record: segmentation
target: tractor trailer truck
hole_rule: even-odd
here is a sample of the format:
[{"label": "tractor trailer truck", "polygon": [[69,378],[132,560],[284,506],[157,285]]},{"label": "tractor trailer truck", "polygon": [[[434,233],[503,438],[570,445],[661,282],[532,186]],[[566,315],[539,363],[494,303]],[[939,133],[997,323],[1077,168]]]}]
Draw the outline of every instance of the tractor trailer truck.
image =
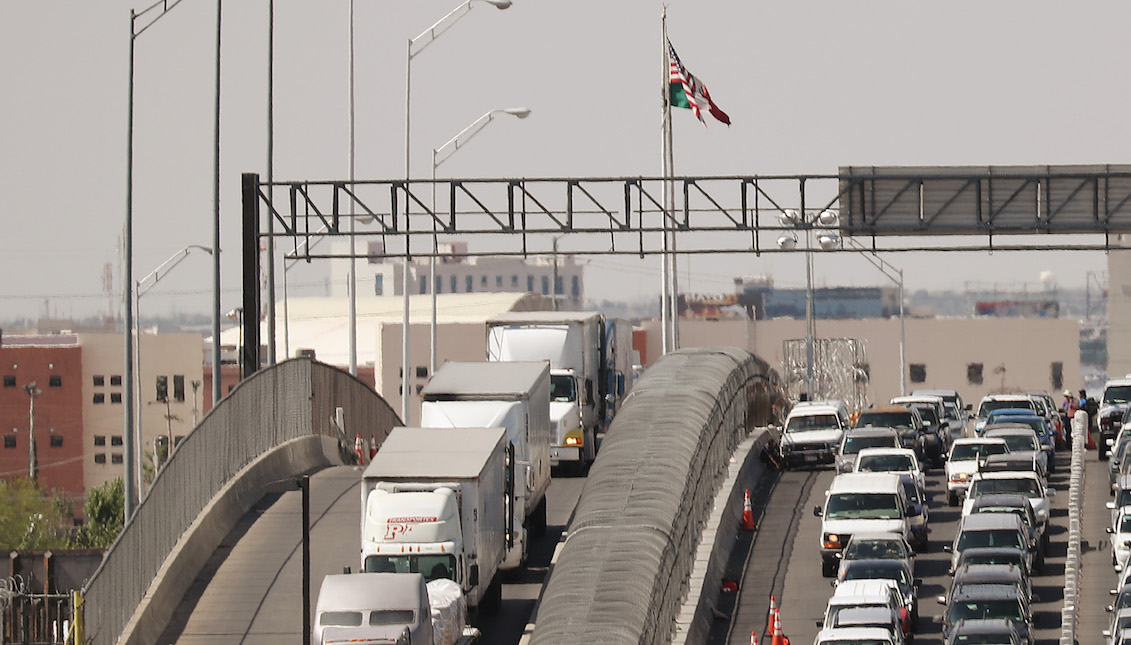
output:
[{"label": "tractor trailer truck", "polygon": [[487,321],[487,359],[492,362],[548,360],[550,364],[551,392],[550,413],[552,465],[568,464],[580,469],[594,460],[597,452],[597,436],[605,430],[630,385],[625,375],[631,372],[631,326],[625,321],[607,319],[600,312],[507,312]]},{"label": "tractor trailer truck", "polygon": [[362,475],[361,571],[373,573],[420,573],[426,582],[445,577],[459,584],[471,612],[494,613],[501,603],[501,580],[498,573],[505,557],[507,533],[506,508],[515,505],[507,496],[507,482],[514,478],[506,461],[506,436],[503,428],[394,428]]},{"label": "tractor trailer truck", "polygon": [[514,476],[506,481],[506,552],[503,569],[516,569],[525,563],[529,546],[528,533],[538,537],[546,531],[546,493],[550,483],[549,366],[547,362],[451,362],[441,365],[422,390],[421,425],[427,427],[501,427],[506,431],[505,461],[509,471]]}]

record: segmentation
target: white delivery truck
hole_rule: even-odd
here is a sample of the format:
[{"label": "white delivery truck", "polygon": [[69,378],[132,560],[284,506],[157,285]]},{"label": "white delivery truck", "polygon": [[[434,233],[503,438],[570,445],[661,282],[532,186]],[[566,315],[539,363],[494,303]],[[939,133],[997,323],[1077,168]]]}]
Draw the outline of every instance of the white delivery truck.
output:
[{"label": "white delivery truck", "polygon": [[548,362],[451,362],[441,365],[422,390],[421,425],[427,427],[500,427],[506,430],[506,463],[515,476],[505,481],[506,551],[503,569],[515,569],[525,563],[528,550],[528,531],[538,537],[546,531],[546,493],[550,483],[549,366]]},{"label": "white delivery truck", "polygon": [[627,321],[607,320],[600,312],[508,312],[487,320],[487,360],[492,361],[527,361],[548,360],[550,364],[551,386],[550,419],[552,439],[551,448],[551,464],[570,463],[580,466],[593,462],[597,449],[597,436],[606,429],[619,403],[631,385],[630,375],[632,362],[631,326]]},{"label": "white delivery truck", "polygon": [[513,477],[507,472],[505,432],[500,428],[399,428],[394,428],[364,472],[362,482],[361,547],[361,570],[365,572],[420,573],[426,581],[447,577],[460,585],[470,610],[494,613],[501,600],[501,580],[498,573],[506,552],[506,482]]}]

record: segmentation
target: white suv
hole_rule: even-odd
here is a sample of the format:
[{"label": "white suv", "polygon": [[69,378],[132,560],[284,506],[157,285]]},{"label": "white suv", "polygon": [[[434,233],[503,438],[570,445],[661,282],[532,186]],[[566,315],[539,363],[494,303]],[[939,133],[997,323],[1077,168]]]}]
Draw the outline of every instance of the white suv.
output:
[{"label": "white suv", "polygon": [[831,464],[835,462],[837,449],[845,432],[850,426],[849,416],[845,404],[840,401],[816,401],[797,403],[787,417],[780,442],[780,450],[782,462],[785,466]]}]

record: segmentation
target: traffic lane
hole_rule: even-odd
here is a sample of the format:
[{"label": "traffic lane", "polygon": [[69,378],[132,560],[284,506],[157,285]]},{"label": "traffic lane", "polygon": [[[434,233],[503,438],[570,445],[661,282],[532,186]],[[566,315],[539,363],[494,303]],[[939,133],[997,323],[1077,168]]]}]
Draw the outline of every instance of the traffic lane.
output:
[{"label": "traffic lane", "polygon": [[[820,520],[812,515],[811,507],[823,504],[825,491],[835,475],[830,469],[821,473],[810,494],[790,556],[784,592],[780,603],[783,628],[793,643],[811,643],[818,630],[816,622],[822,620],[826,604],[833,591],[830,580],[821,576],[819,550]],[[927,551],[916,556],[915,576],[922,580],[919,592],[920,621],[916,627],[916,643],[942,643],[942,625],[933,621],[944,614],[944,606],[937,603],[936,597],[948,593],[951,580],[949,573],[950,555],[942,549],[953,541],[962,507],[949,507],[946,503],[944,472],[942,468],[933,468],[926,475],[929,500],[929,539]],[[1046,567],[1032,580],[1039,599],[1034,605],[1037,642],[1043,645],[1057,642],[1059,635],[1059,614],[1063,598],[1064,560],[1067,549],[1067,510],[1068,454],[1058,454],[1057,470],[1050,478],[1050,484],[1060,490],[1051,500],[1050,544]],[[768,594],[751,593],[748,588],[743,595],[743,603],[752,602],[757,606],[768,602]],[[745,581],[747,585],[759,586],[759,581]]]},{"label": "traffic lane", "polygon": [[517,644],[535,619],[532,615],[549,573],[553,554],[567,527],[586,481],[586,477],[559,477],[556,472],[547,493],[547,530],[545,535],[531,540],[527,564],[524,568],[505,574],[503,578],[502,602],[499,614],[481,617],[479,627],[483,635],[482,643]]},{"label": "traffic lane", "polygon": [[1084,505],[1081,521],[1081,563],[1079,579],[1079,596],[1077,604],[1077,641],[1082,644],[1106,642],[1101,633],[1109,624],[1111,615],[1104,610],[1114,600],[1109,592],[1116,586],[1118,577],[1111,563],[1111,537],[1105,530],[1110,526],[1111,512],[1105,505],[1113,499],[1109,492],[1108,462],[1099,460],[1096,450],[1085,451],[1084,466],[1085,470]]}]

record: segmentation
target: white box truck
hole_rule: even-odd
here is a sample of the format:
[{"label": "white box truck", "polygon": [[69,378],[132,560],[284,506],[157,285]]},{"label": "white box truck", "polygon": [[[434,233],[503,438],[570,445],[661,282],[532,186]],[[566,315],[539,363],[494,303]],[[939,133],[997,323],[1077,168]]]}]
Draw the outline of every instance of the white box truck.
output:
[{"label": "white box truck", "polygon": [[514,477],[506,481],[506,552],[503,569],[515,569],[525,563],[528,550],[528,532],[538,537],[546,531],[546,493],[550,483],[549,366],[547,362],[453,362],[442,364],[422,390],[421,425],[427,427],[500,427],[506,430],[506,464],[513,467]]},{"label": "white box truck", "polygon": [[460,585],[470,610],[494,613],[501,600],[501,581],[498,572],[504,558],[506,534],[505,491],[508,480],[505,431],[500,428],[394,428],[362,475],[361,572],[420,573],[426,581],[447,577]]},{"label": "white box truck", "polygon": [[550,418],[552,439],[551,446],[551,463],[555,466],[566,462],[580,468],[596,459],[598,435],[606,429],[619,403],[631,385],[630,373],[632,364],[631,325],[626,321],[607,319],[600,312],[508,312],[487,320],[487,360],[492,361],[525,361],[546,360],[550,361],[551,389]]}]

